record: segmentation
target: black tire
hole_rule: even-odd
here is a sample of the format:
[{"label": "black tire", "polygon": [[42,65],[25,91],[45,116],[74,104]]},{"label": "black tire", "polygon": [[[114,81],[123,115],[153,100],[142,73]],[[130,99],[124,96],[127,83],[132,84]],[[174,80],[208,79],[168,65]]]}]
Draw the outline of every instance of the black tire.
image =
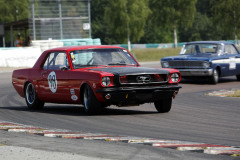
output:
[{"label": "black tire", "polygon": [[237,80],[240,81],[240,75],[236,75]]},{"label": "black tire", "polygon": [[32,83],[28,83],[25,88],[25,98],[27,105],[29,109],[42,109],[44,106],[44,102],[43,102],[39,99],[37,95],[33,84]]},{"label": "black tire", "polygon": [[156,110],[160,113],[165,113],[170,111],[171,110],[172,102],[172,98],[168,98],[168,99],[161,100],[159,101],[155,101],[154,103]]},{"label": "black tire", "polygon": [[216,70],[213,70],[213,73],[210,79],[211,83],[213,84],[217,84],[219,81],[219,73],[218,69],[214,69]]},{"label": "black tire", "polygon": [[101,108],[101,103],[96,99],[95,95],[92,90],[90,86],[88,85],[86,85],[84,89],[83,98],[84,109],[86,113],[92,115],[90,114],[94,114],[98,112],[97,111]]}]

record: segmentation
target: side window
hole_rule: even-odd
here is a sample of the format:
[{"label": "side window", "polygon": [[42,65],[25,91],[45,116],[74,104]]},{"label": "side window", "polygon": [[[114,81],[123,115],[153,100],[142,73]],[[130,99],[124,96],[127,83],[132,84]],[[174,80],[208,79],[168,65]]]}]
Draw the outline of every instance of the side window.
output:
[{"label": "side window", "polygon": [[68,60],[66,54],[67,53],[59,52],[61,53],[57,52],[55,53],[50,53],[43,66],[43,69],[48,70],[61,70],[61,67],[69,67]]},{"label": "side window", "polygon": [[225,54],[238,54],[237,50],[236,49],[233,45],[225,45]]}]

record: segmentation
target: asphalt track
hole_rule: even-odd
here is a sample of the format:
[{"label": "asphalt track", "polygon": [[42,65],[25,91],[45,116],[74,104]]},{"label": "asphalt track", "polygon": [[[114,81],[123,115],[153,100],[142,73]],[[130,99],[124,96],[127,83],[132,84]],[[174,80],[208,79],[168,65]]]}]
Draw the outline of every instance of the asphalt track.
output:
[{"label": "asphalt track", "polygon": [[[62,129],[74,131],[81,131],[95,133],[102,133],[114,135],[120,135],[166,139],[196,142],[221,145],[234,146],[240,146],[240,98],[235,98],[217,97],[207,96],[204,94],[210,91],[223,89],[240,88],[240,82],[236,81],[235,77],[222,78],[219,84],[215,85],[208,84],[207,81],[183,81],[180,85],[183,87],[173,102],[172,110],[168,113],[160,114],[156,112],[153,104],[146,104],[135,107],[126,107],[122,108],[112,107],[106,109],[98,115],[92,116],[87,116],[84,112],[83,107],[79,105],[71,105],[45,104],[44,110],[40,111],[29,111],[26,107],[25,100],[18,96],[11,84],[11,72],[0,73],[0,120],[53,129]],[[219,155],[209,155],[197,153],[182,152],[170,149],[147,148],[150,146],[128,146],[130,144],[97,142],[89,142],[81,141],[85,146],[78,146],[80,150],[82,149],[86,155],[96,157],[115,159],[140,159],[147,159],[152,156],[151,160],[160,156],[163,159],[194,159],[228,159],[232,158]],[[7,144],[14,145],[14,137],[19,147],[20,145],[36,148],[58,151],[64,151],[77,153],[77,149],[69,146],[74,146],[76,142],[72,142],[69,140],[53,140],[57,143],[66,144],[67,148],[57,145],[49,146],[43,141],[48,141],[43,137],[33,137],[29,139],[38,139],[31,145],[25,145],[19,142],[26,140],[28,136],[24,134],[14,135],[12,139],[11,136],[5,132],[3,138],[0,143],[3,143],[2,140],[8,140]],[[152,64],[146,62],[145,66],[151,66]],[[45,147],[40,147],[39,144],[43,146],[45,143]],[[91,155],[91,150],[95,152]],[[95,143],[98,147],[96,149]],[[121,157],[114,157],[118,155]]]}]

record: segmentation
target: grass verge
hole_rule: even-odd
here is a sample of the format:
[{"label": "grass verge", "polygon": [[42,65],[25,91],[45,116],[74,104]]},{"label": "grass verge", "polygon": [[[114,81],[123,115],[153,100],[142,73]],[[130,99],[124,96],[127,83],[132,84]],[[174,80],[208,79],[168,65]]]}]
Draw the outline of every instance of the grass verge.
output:
[{"label": "grass verge", "polygon": [[179,54],[181,48],[147,48],[145,49],[133,49],[131,53],[134,53],[137,58],[137,59],[139,62],[154,61],[160,61],[161,59],[161,58],[169,56],[174,56]]},{"label": "grass verge", "polygon": [[240,97],[240,90],[236,90],[234,93],[227,95],[227,97]]}]

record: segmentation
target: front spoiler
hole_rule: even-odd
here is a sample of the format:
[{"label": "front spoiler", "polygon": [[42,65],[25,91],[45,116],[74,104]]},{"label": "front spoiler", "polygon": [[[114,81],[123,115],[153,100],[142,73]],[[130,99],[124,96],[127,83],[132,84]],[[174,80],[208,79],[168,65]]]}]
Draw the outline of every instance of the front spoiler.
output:
[{"label": "front spoiler", "polygon": [[[112,104],[120,106],[133,105],[134,105],[153,102],[174,97],[178,92],[180,88],[183,88],[180,86],[175,85],[173,86],[169,86],[165,85],[167,86],[153,86],[141,87],[143,86],[135,87],[117,87],[105,88],[97,90],[94,91],[100,94],[101,92],[103,96],[107,104]],[[110,99],[105,97],[109,97],[110,94]]]}]

